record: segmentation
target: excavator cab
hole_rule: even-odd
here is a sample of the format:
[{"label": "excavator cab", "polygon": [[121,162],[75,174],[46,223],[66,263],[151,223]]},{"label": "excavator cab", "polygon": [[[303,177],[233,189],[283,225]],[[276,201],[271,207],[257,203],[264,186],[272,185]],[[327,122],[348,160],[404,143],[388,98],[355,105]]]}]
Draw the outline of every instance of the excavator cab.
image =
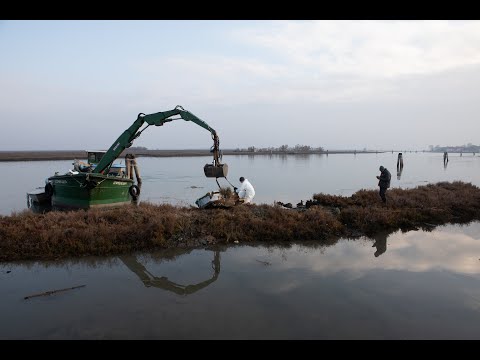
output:
[{"label": "excavator cab", "polygon": [[89,164],[92,165],[97,165],[103,157],[105,155],[106,151],[102,150],[97,150],[95,151],[91,150],[87,150],[87,159]]}]

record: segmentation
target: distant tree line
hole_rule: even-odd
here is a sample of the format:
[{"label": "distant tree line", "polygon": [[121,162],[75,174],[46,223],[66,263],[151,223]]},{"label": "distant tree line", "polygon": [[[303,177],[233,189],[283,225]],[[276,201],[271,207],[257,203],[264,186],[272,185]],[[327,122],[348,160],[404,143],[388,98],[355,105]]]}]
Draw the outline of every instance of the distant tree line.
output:
[{"label": "distant tree line", "polygon": [[480,152],[480,145],[474,145],[470,143],[467,143],[469,144],[458,146],[442,146],[438,145],[434,146],[433,145],[429,145],[429,150],[432,152],[453,152],[451,153],[460,152]]},{"label": "distant tree line", "polygon": [[258,152],[293,153],[308,153],[323,152],[324,148],[320,146],[318,147],[314,147],[307,145],[302,145],[298,144],[291,148],[287,143],[278,147],[265,147],[261,148],[259,147],[251,146],[247,148],[238,148],[233,151],[240,152]]}]

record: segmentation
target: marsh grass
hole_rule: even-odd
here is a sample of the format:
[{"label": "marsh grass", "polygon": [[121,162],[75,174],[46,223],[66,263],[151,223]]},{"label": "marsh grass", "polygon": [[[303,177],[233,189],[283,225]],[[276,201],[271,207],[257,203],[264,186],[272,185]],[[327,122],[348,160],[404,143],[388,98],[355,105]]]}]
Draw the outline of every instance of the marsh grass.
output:
[{"label": "marsh grass", "polygon": [[233,198],[234,194],[232,188],[228,187],[221,187],[219,190],[220,194],[226,199],[228,199]]},{"label": "marsh grass", "polygon": [[238,206],[227,209],[203,209],[143,203],[137,206],[131,205],[116,209],[60,212],[37,214],[25,211],[7,216],[0,216],[0,261],[52,259],[93,255],[112,255],[137,251],[145,251],[162,248],[187,248],[210,244],[224,244],[236,241],[244,243],[259,241],[277,243],[312,241],[329,244],[334,238],[344,237],[371,236],[380,231],[408,230],[422,228],[430,231],[433,225],[452,223],[464,223],[480,219],[480,189],[472,184],[457,181],[450,183],[445,182],[422,186],[412,189],[389,189],[387,193],[388,205],[383,204],[376,190],[361,190],[349,197],[315,194],[306,209],[286,209],[280,206],[260,205]]}]

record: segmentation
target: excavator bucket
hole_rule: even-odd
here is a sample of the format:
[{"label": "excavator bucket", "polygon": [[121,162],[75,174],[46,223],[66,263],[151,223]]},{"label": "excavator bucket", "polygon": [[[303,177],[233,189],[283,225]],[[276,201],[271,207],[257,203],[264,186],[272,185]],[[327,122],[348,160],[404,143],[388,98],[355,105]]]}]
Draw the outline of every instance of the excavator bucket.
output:
[{"label": "excavator bucket", "polygon": [[226,177],[228,172],[228,165],[226,164],[216,165],[210,164],[206,164],[204,167],[204,172],[206,177],[212,177],[217,178],[222,177]]}]

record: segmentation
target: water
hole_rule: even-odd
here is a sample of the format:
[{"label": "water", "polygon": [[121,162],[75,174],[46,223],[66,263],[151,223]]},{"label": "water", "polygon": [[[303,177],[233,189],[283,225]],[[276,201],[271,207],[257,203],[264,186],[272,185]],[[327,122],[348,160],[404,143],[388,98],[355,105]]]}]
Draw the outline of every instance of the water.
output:
[{"label": "water", "polygon": [[[4,263],[0,265],[2,300],[0,304],[0,339],[480,339],[480,222],[464,226],[442,226],[431,232],[415,231],[406,233],[396,232],[386,237],[386,251],[375,257],[374,239],[347,240],[341,239],[331,246],[293,245],[289,247],[239,244],[220,248],[167,251],[107,258],[90,258],[57,262],[28,262]],[[87,285],[82,288],[24,300],[25,296],[80,285]],[[376,241],[382,242],[381,234]]]},{"label": "water", "polygon": [[[375,239],[340,239],[331,247],[300,244],[285,247],[241,244],[221,248],[178,250],[104,258],[86,258],[65,261],[1,263],[0,339],[480,339],[480,222],[464,226],[442,226],[431,232],[413,231],[406,233],[378,234]],[[225,156],[224,160],[229,166],[229,180],[237,186],[240,175],[248,178],[257,190],[254,202],[271,204],[275,201],[296,203],[320,192],[349,196],[360,189],[378,189],[376,175],[381,164],[392,172],[392,187],[408,188],[440,181],[462,180],[480,186],[480,158],[471,154],[450,154],[447,168],[443,163],[443,153],[403,153],[404,167],[399,179],[396,172],[397,153],[377,154],[358,154],[294,156]],[[210,157],[174,158],[138,158],[143,180],[141,199],[145,201],[193,206],[196,199],[217,188],[215,180],[203,177],[203,166],[211,161]],[[73,161],[0,162],[2,191],[0,195],[0,214],[6,215],[26,209],[26,192],[45,184],[45,179],[56,171],[66,173]],[[80,285],[85,287],[24,300],[26,296]],[[223,179],[219,179],[222,186],[229,184]]]},{"label": "water", "polygon": [[[239,177],[243,176],[250,180],[256,191],[254,202],[270,204],[276,201],[296,203],[311,199],[313,194],[320,192],[348,196],[361,189],[378,189],[376,176],[380,165],[387,167],[392,175],[391,187],[408,188],[441,181],[461,180],[480,186],[480,157],[472,154],[450,154],[447,168],[443,163],[443,153],[403,153],[404,165],[403,172],[398,180],[396,169],[397,153],[361,154],[300,155],[224,156],[224,160],[229,166],[228,180],[238,188]],[[219,189],[214,179],[206,178],[203,173],[203,166],[213,160],[209,157],[199,157],[155,158],[139,157],[138,161],[143,181],[141,200],[156,203],[167,203],[186,206],[196,206],[194,202],[208,192]],[[27,207],[26,192],[45,185],[45,179],[57,171],[63,174],[72,168],[72,161],[39,161],[37,162],[5,162],[0,164],[2,191],[0,195],[0,214],[10,215],[12,211],[21,211]],[[221,187],[230,186],[225,179],[218,179]]]}]

